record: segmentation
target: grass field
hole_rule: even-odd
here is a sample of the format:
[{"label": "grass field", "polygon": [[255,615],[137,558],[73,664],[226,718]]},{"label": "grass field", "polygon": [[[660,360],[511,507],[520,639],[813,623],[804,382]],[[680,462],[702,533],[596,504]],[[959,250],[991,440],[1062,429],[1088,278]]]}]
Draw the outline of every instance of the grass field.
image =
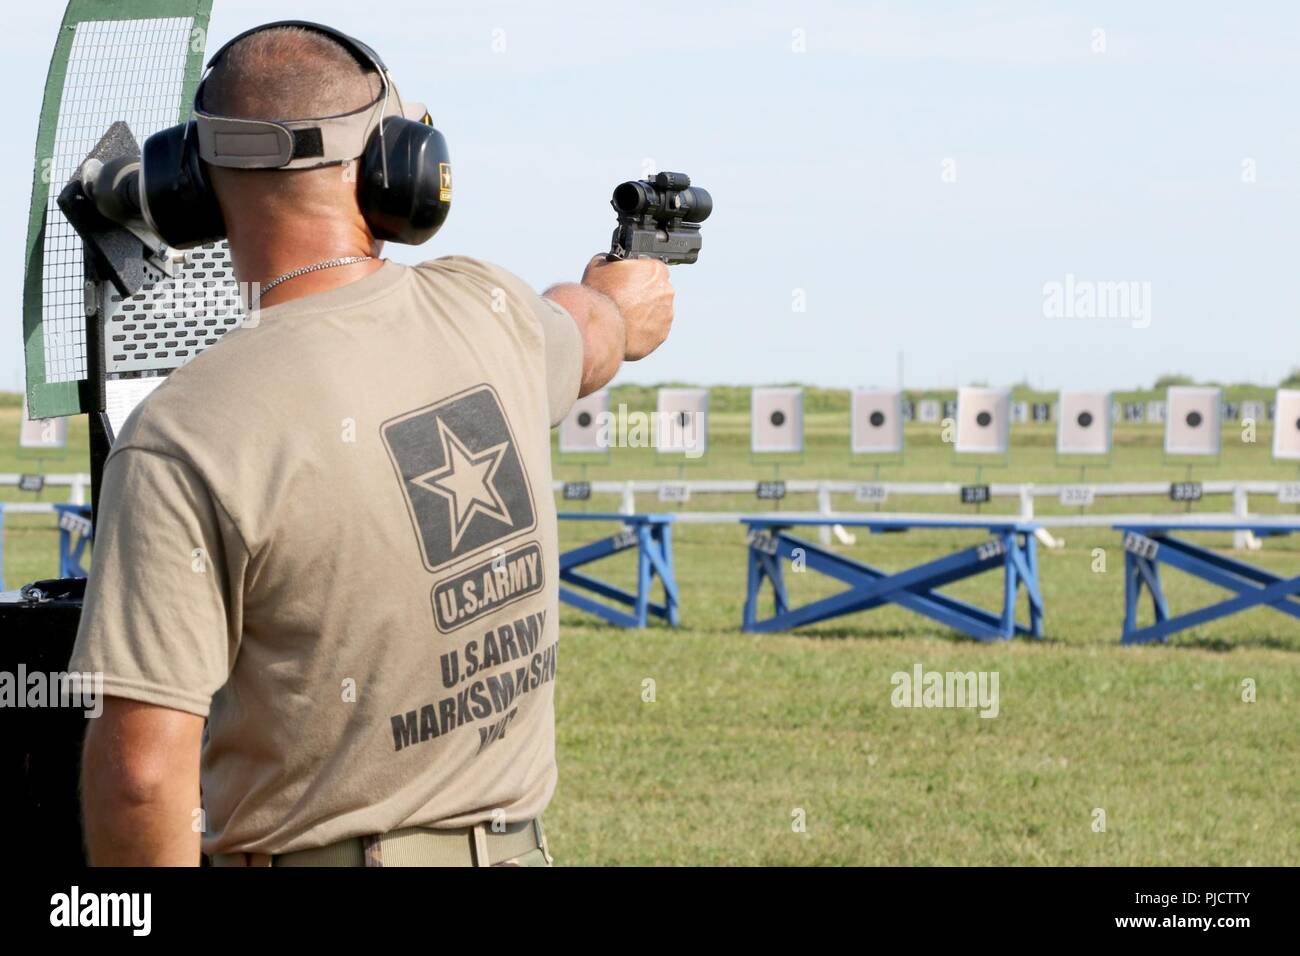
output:
[{"label": "grass field", "polygon": [[[1168,646],[1120,647],[1123,555],[1117,536],[1103,529],[1066,529],[1064,549],[1041,552],[1047,638],[981,645],[893,607],[784,635],[744,635],[739,630],[746,556],[740,527],[679,526],[674,538],[684,625],[632,633],[565,608],[557,711],[560,785],[546,821],[558,862],[570,864],[1294,864],[1300,862],[1300,623],[1271,610],[1255,610],[1175,637]],[[560,478],[774,477],[775,469],[750,462],[744,413],[714,414],[707,461],[678,470],[640,449],[620,450],[608,465],[556,464]],[[920,663],[926,670],[996,671],[1000,678],[1000,714],[988,720],[969,710],[894,708],[890,676]],[[874,471],[849,462],[846,414],[811,413],[805,461],[780,467],[783,478],[873,478]],[[1108,468],[1089,471],[1088,481],[1182,480],[1188,469],[1163,462],[1159,428],[1118,428],[1117,449]],[[967,533],[913,533],[860,539],[842,552],[886,568],[901,568],[975,541]],[[5,534],[9,585],[54,573],[55,537],[50,519],[14,516]],[[1058,467],[1051,427],[1024,426],[1006,468],[984,469],[983,481],[1076,481],[1078,469]],[[910,427],[906,462],[880,470],[881,480],[975,480],[975,468],[957,463],[934,427]],[[1228,430],[1221,461],[1192,471],[1192,478],[1297,479],[1295,468],[1272,464],[1266,427],[1250,445]],[[1278,573],[1300,575],[1300,540],[1272,539],[1250,559]],[[0,409],[0,471],[33,471],[34,462],[15,460],[17,409]],[[1166,584],[1175,611],[1218,593],[1170,572]],[[989,575],[953,589],[954,595],[993,606],[1000,598],[1000,578]],[[72,422],[73,453],[46,471],[85,471],[84,423]],[[1182,510],[1162,499],[1105,500],[1107,510],[1138,512]],[[762,511],[772,504],[713,498],[692,501],[690,508]],[[936,499],[890,498],[889,510],[958,509]],[[573,546],[605,529],[564,522],[561,542]],[[789,576],[795,600],[829,592],[814,579]],[[629,581],[631,555],[607,562],[609,579]],[[1108,573],[1093,572],[1094,548],[1106,550]],[[782,507],[808,511],[815,502],[792,495]],[[586,508],[613,511],[618,501],[596,496]],[[1284,510],[1277,502],[1254,496],[1254,511]],[[1218,497],[1197,510],[1229,511],[1230,502]],[[1257,686],[1257,701],[1243,702],[1242,681]],[[999,501],[986,510],[1011,511],[1015,502]],[[669,508],[645,497],[642,510]],[[1040,499],[1040,514],[1060,508]]]}]

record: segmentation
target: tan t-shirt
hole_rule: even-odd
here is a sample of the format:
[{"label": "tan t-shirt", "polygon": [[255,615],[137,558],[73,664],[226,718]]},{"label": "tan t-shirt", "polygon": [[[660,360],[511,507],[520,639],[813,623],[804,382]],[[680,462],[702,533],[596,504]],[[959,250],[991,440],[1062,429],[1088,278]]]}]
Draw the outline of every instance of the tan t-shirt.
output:
[{"label": "tan t-shirt", "polygon": [[553,697],[558,631],[558,554],[548,435],[577,397],[582,365],[581,337],[570,315],[505,271],[477,260],[449,256],[412,269],[391,263],[345,287],[272,307],[170,376],[127,420],[106,464],[93,562],[72,668],[103,673],[105,693],[208,716],[202,768],[206,852],[285,852],[410,825],[453,827],[495,818],[522,821],[542,812],[555,786]]}]

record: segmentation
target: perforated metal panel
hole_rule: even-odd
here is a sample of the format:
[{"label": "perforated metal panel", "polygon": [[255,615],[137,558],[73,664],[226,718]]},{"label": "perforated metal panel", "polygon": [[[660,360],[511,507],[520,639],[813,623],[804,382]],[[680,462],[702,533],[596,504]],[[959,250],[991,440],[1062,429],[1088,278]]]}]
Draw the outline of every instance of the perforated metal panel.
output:
[{"label": "perforated metal panel", "polygon": [[245,318],[238,287],[234,279],[225,241],[190,250],[175,279],[164,279],[148,286],[125,301],[111,286],[105,285],[105,368],[108,375],[170,369],[184,365],[205,348],[215,344],[228,331],[238,326]]}]

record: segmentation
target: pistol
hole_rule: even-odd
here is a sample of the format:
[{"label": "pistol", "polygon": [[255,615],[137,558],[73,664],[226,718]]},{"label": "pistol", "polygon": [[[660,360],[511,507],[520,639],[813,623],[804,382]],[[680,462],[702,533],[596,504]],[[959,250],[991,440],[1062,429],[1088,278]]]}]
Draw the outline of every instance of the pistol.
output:
[{"label": "pistol", "polygon": [[697,261],[702,242],[700,227],[712,212],[712,198],[704,188],[691,186],[690,177],[683,173],[661,172],[649,179],[625,182],[615,188],[611,203],[617,215],[617,222],[608,259],[612,260],[654,256],[667,264],[689,264]]}]

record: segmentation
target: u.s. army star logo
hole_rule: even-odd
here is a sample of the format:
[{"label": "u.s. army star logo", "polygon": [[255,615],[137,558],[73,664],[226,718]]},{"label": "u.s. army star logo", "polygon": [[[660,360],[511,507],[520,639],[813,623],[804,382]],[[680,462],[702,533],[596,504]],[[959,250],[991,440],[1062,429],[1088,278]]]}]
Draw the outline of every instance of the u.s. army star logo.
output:
[{"label": "u.s. army star logo", "polygon": [[528,479],[507,420],[494,389],[483,384],[438,403],[394,418],[381,425],[381,434],[399,477],[426,568],[434,572],[535,528],[536,520]]},{"label": "u.s. army star logo", "polygon": [[457,547],[472,518],[477,514],[483,514],[509,525],[511,520],[508,510],[495,488],[494,478],[509,443],[502,442],[475,455],[470,452],[462,440],[439,418],[436,424],[442,442],[444,465],[415,479],[415,483],[447,498],[451,505],[452,521],[452,550]]}]

